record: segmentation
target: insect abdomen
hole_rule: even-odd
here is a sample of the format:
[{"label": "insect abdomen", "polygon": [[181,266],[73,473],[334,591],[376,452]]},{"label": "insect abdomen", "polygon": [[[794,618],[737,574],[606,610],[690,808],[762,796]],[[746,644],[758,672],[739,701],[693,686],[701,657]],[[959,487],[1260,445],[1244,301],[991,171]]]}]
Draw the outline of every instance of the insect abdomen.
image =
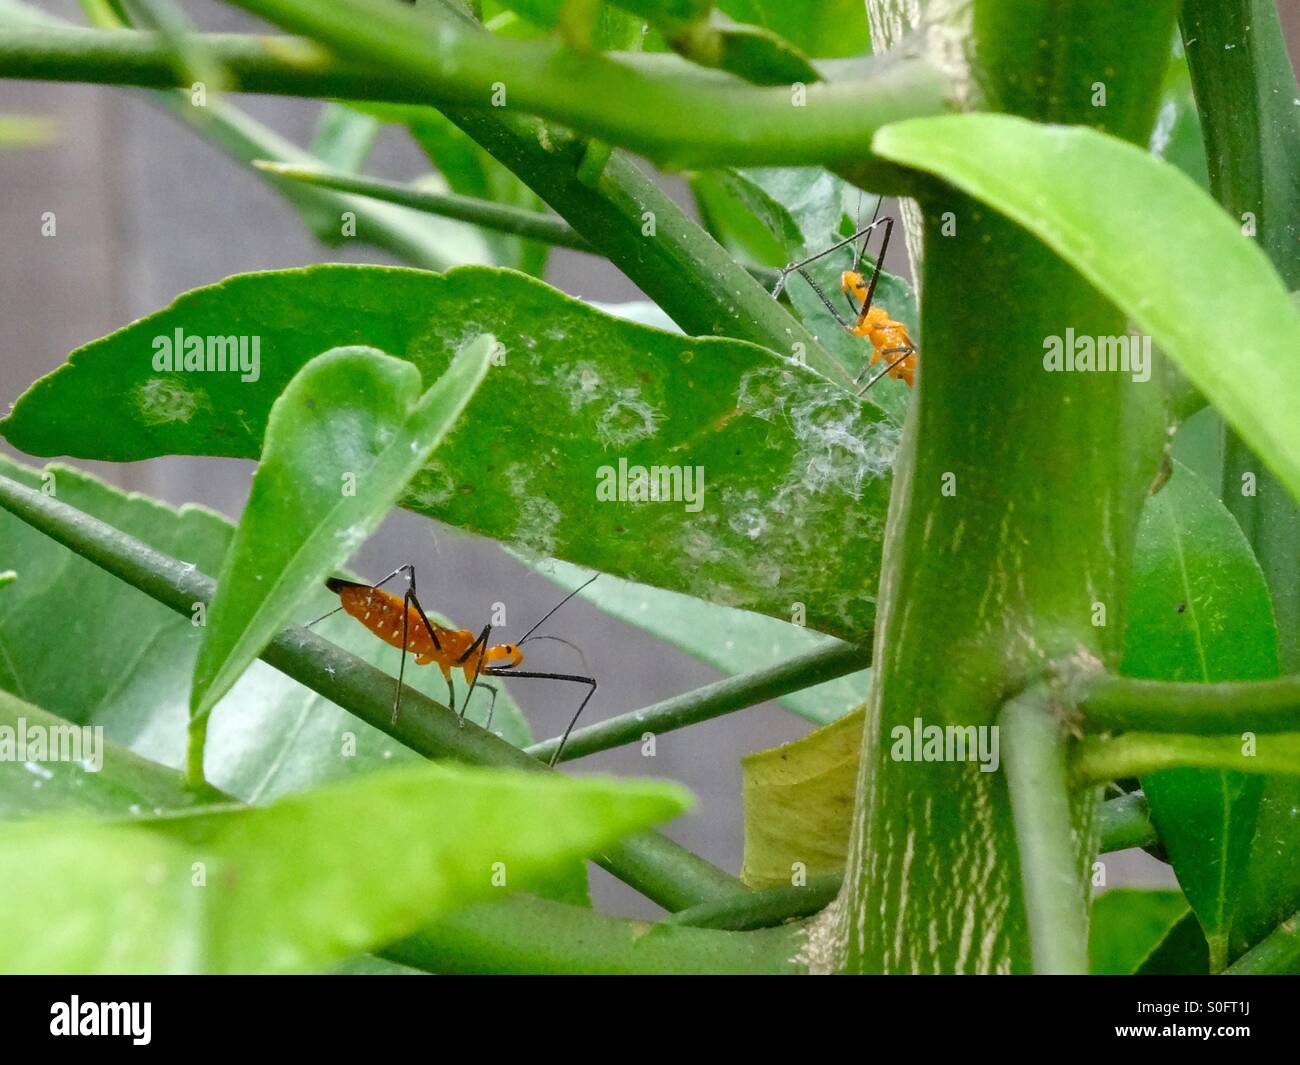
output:
[{"label": "insect abdomen", "polygon": [[[350,585],[339,590],[340,602],[345,611],[359,621],[375,635],[390,645],[400,649],[403,645],[403,614],[406,609],[403,600],[383,590],[363,585]],[[418,657],[427,657],[435,653],[434,643],[417,611],[410,606],[406,619],[406,647]]]}]

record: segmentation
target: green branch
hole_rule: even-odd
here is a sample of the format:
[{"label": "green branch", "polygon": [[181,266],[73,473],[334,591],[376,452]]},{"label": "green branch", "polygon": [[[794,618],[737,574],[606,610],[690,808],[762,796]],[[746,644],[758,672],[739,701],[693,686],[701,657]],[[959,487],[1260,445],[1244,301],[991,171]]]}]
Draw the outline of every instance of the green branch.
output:
[{"label": "green branch", "polygon": [[1077,705],[1083,729],[1090,732],[1137,730],[1151,732],[1218,734],[1264,733],[1300,731],[1300,675],[1265,680],[1211,683],[1207,684],[1134,679],[1108,675],[1087,682],[1085,693]]},{"label": "green branch", "polygon": [[[803,887],[780,887],[700,904],[672,915],[664,923],[734,930],[746,930],[775,926],[791,919],[809,916],[821,911],[839,892],[843,879],[842,874],[836,873],[818,879]],[[1150,819],[1147,800],[1137,792],[1106,801],[1099,806],[1098,823],[1100,840],[1099,853],[1108,853],[1131,848],[1149,846],[1158,842],[1158,835]]]},{"label": "green branch", "polygon": [[1000,716],[1005,768],[1013,813],[1034,974],[1086,974],[1088,970],[1087,947],[1087,916],[1084,893],[1073,871],[1078,863],[1073,849],[1070,802],[1066,770],[1065,741],[1045,687],[1030,690],[1007,703]]},{"label": "green branch", "polygon": [[[565,745],[562,760],[567,761],[641,740],[646,733],[661,734],[714,718],[858,671],[869,664],[869,653],[838,641],[776,665],[719,681],[633,712],[614,717],[572,733]],[[556,737],[531,745],[526,752],[547,762],[560,743]]]},{"label": "green branch", "polygon": [[310,165],[297,165],[254,159],[253,166],[266,173],[308,187],[336,190],[474,224],[501,232],[590,253],[596,253],[591,245],[561,218],[474,197],[425,190],[401,183],[362,175],[337,172]]},{"label": "green branch", "polygon": [[1222,975],[1255,975],[1295,973],[1300,962],[1300,912],[1284,920],[1274,931],[1225,970]]},{"label": "green branch", "polygon": [[1268,734],[1256,738],[1248,750],[1239,736],[1204,736],[1132,732],[1112,738],[1087,738],[1078,746],[1071,764],[1071,783],[1076,789],[1110,781],[1138,777],[1163,769],[1190,767],[1265,774],[1292,775],[1300,773],[1300,733]]},{"label": "green branch", "polygon": [[[443,21],[436,24],[412,9],[389,3],[348,4],[290,0],[238,0],[239,6],[314,37],[346,58],[341,62],[319,45],[301,38],[222,34],[195,35],[188,43],[203,48],[243,92],[388,101],[490,109],[496,86],[504,86],[507,107],[549,118],[674,166],[743,165],[805,165],[863,161],[874,132],[889,122],[946,111],[943,80],[931,65],[918,59],[873,63],[871,75],[854,81],[808,84],[797,107],[790,87],[758,88],[684,68],[669,75],[626,59],[579,51],[553,40],[522,41],[480,33]],[[4,77],[134,85],[153,88],[190,87],[178,74],[172,45],[158,34],[130,31],[10,28],[0,31],[0,72]]]},{"label": "green branch", "polygon": [[508,107],[518,107],[675,166],[737,164],[797,165],[863,161],[875,130],[891,121],[946,111],[946,82],[933,66],[919,59],[875,61],[869,65],[872,75],[850,82],[804,86],[799,106],[790,87],[759,89],[688,69],[672,77],[648,75],[631,64],[553,40],[519,41],[485,35],[446,20],[434,22],[415,10],[377,0],[237,0],[236,4],[289,30],[306,34],[349,58],[389,67],[426,91],[428,101],[488,108],[496,85],[505,86]]},{"label": "green branch", "polygon": [[[582,180],[587,143],[530,117],[501,110],[447,109],[445,116],[532,189],[690,335],[720,335],[746,340],[789,356],[802,349],[809,366],[846,386],[850,380],[843,368],[792,315],[625,155],[615,151],[595,179]],[[169,93],[158,98],[235,157],[248,161],[260,157],[286,162],[320,162],[227,104],[205,122],[180,107]],[[385,73],[340,66],[315,45],[295,38],[238,38],[240,43],[268,61],[288,62],[305,81],[299,91],[319,90],[322,71],[344,77],[337,87],[344,96],[364,97],[368,86],[384,84]],[[337,201],[347,199],[352,210],[366,210],[370,238],[399,256],[425,268],[442,269],[440,250],[426,246],[409,216],[390,225],[379,207],[366,208],[349,196],[331,191],[298,189]],[[30,7],[5,3],[30,25],[62,32],[70,25]],[[427,6],[421,13],[432,22],[454,18],[464,28],[495,41],[479,25],[449,4],[442,12]],[[139,49],[146,35],[122,33],[129,49]],[[0,76],[4,76],[6,31],[0,29]],[[100,68],[91,64],[75,68],[93,81]],[[96,46],[111,52],[114,47],[102,34]],[[276,181],[285,193],[298,188]]]},{"label": "green branch", "polygon": [[792,919],[814,915],[824,909],[838,894],[842,881],[842,875],[832,875],[819,878],[801,887],[787,886],[752,892],[746,895],[704,903],[678,912],[667,919],[665,924],[735,931],[747,931],[778,926]]},{"label": "green branch", "polygon": [[[445,254],[445,234],[435,231],[428,221],[411,211],[336,191],[294,183],[268,174],[268,182],[301,208],[308,207],[340,219],[347,210],[364,219],[362,239],[418,267],[439,272],[461,264]],[[192,106],[186,93],[160,91],[147,93],[150,99],[235,159],[247,164],[256,159],[272,159],[281,164],[319,165],[319,159],[224,100],[209,100],[205,107]]]},{"label": "green branch", "polygon": [[[451,758],[473,764],[505,766],[532,771],[548,771],[542,763],[472,723],[462,723],[451,710],[409,687],[403,694],[404,713],[396,724],[391,723],[391,676],[304,629],[295,626],[279,634],[261,654],[262,660],[417,752],[431,758]],[[209,603],[216,586],[212,579],[85,513],[0,476],[0,505],[65,547],[188,618],[195,602]],[[595,860],[604,868],[667,909],[675,910],[746,891],[738,881],[660,834],[650,832],[627,838]]]},{"label": "green branch", "polygon": [[741,933],[643,922],[610,917],[581,908],[524,896],[513,896],[497,902],[474,905],[380,952],[387,959],[438,973],[614,975],[651,974],[796,974],[806,970],[795,958],[804,940],[804,929],[794,925]]}]

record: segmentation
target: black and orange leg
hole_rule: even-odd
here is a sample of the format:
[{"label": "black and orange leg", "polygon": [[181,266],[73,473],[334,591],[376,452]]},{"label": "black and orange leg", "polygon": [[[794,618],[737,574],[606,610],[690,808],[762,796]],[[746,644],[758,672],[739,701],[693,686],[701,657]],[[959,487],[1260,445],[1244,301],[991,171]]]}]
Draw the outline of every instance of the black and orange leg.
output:
[{"label": "black and orange leg", "polygon": [[[880,354],[887,364],[878,372],[859,390],[858,395],[863,395],[880,380],[896,367],[915,353],[916,349],[911,346],[887,349]],[[855,385],[866,374],[872,364],[868,362],[855,380]],[[890,361],[889,355],[901,353],[898,358]]]},{"label": "black and orange leg", "polygon": [[566,728],[554,753],[549,761],[548,765],[554,767],[560,759],[565,745],[573,729],[586,706],[597,690],[597,682],[594,677],[557,673],[488,668],[485,672],[491,676],[529,678],[559,680],[588,685],[588,690]]}]

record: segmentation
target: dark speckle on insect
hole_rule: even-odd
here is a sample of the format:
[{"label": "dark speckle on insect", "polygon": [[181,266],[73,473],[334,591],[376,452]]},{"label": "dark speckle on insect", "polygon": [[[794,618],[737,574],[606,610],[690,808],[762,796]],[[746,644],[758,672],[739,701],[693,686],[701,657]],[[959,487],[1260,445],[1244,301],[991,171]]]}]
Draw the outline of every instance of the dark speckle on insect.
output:
[{"label": "dark speckle on insect", "polygon": [[1181,614],[1185,611],[1186,607],[1186,602],[1180,602],[1176,608],[1177,613]]}]

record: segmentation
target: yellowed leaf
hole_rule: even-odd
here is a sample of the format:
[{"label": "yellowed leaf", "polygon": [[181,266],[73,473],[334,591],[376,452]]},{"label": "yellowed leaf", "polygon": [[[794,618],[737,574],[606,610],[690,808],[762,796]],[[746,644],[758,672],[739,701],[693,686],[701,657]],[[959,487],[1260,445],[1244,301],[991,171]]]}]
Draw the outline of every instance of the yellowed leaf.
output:
[{"label": "yellowed leaf", "polygon": [[858,762],[865,715],[860,709],[792,743],[746,756],[742,761],[745,826],[742,880],[754,889],[790,885],[800,872],[809,880],[843,871],[853,814]]}]

